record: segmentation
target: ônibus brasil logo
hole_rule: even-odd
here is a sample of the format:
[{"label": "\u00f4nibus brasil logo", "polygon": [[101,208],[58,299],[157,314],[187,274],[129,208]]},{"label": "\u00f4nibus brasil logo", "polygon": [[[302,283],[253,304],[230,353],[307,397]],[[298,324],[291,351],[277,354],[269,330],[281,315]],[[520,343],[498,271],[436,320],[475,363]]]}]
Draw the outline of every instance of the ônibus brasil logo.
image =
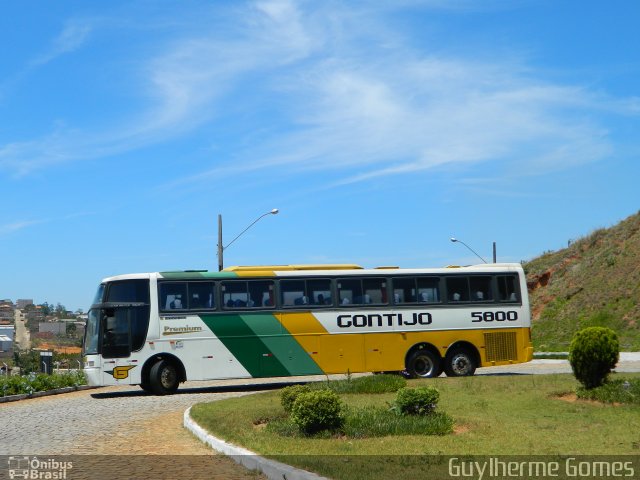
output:
[{"label": "\u00f4nibus brasil logo", "polygon": [[10,479],[56,480],[63,480],[67,479],[67,471],[73,468],[72,462],[68,461],[60,461],[52,458],[40,459],[38,457],[20,456],[11,456],[8,460],[8,469]]}]

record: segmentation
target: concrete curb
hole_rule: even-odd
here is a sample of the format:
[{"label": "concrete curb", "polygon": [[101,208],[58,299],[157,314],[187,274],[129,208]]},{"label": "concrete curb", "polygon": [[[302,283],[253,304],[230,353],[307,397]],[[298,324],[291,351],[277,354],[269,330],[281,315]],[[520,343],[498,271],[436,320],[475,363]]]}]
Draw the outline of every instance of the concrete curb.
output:
[{"label": "concrete curb", "polygon": [[82,386],[60,388],[46,391],[33,392],[32,394],[24,394],[5,396],[0,397],[0,403],[6,403],[28,399],[34,398],[38,398],[53,395],[75,392],[76,391],[81,391],[90,389],[99,388],[86,385],[80,385]]},{"label": "concrete curb", "polygon": [[293,467],[276,461],[264,458],[249,450],[234,445],[211,435],[196,423],[190,416],[191,407],[184,412],[184,426],[203,442],[215,450],[228,456],[238,463],[250,470],[258,471],[266,476],[271,480],[282,480],[283,478],[289,480],[329,480],[314,473],[299,469]]}]

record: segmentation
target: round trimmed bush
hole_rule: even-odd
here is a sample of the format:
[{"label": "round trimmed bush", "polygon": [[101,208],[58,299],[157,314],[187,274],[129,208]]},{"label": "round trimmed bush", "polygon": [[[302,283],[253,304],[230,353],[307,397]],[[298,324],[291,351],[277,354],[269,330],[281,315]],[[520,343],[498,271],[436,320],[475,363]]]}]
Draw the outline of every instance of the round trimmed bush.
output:
[{"label": "round trimmed bush", "polygon": [[291,413],[292,408],[294,403],[298,396],[302,393],[307,393],[311,391],[310,387],[306,385],[294,385],[283,388],[280,395],[281,404],[286,413]]},{"label": "round trimmed bush", "polygon": [[603,385],[611,371],[617,363],[619,358],[619,343],[617,335],[613,330],[603,327],[590,327],[577,332],[574,336],[570,345],[569,360],[575,377],[588,390]]},{"label": "round trimmed bush", "polygon": [[394,406],[395,410],[400,414],[419,415],[426,415],[432,413],[437,406],[439,398],[439,392],[435,387],[425,386],[427,387],[409,388],[402,388],[398,390]]},{"label": "round trimmed bush", "polygon": [[303,392],[298,395],[293,404],[291,411],[291,419],[300,429],[303,433],[312,434],[324,430],[335,430],[342,426],[344,419],[342,413],[342,406],[338,395],[334,392],[330,390],[317,390],[319,391]]}]

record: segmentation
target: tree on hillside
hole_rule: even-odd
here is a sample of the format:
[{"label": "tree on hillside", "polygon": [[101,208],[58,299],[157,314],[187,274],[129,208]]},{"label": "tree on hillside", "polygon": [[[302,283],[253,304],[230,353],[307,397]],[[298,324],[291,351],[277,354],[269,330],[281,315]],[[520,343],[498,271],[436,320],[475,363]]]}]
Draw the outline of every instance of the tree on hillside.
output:
[{"label": "tree on hillside", "polygon": [[44,316],[50,315],[52,310],[50,305],[46,301],[39,305],[42,309]]},{"label": "tree on hillside", "polygon": [[66,314],[67,311],[65,306],[58,302],[55,308],[54,313],[58,318],[65,318]]}]

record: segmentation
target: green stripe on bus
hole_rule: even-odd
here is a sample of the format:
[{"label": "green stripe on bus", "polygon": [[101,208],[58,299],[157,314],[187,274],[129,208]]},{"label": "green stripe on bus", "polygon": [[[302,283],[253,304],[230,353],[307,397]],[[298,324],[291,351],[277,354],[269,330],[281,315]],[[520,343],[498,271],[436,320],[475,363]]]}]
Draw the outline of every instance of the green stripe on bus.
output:
[{"label": "green stripe on bus", "polygon": [[[258,337],[241,316],[236,314],[204,315],[201,318],[233,355],[253,377],[270,376],[290,376],[289,372],[275,356],[268,356],[271,352],[259,336]],[[259,314],[255,317],[266,317],[267,322],[275,320],[271,314]],[[251,323],[259,320],[252,318]]]},{"label": "green stripe on bus", "polygon": [[198,271],[174,271],[172,272],[159,272],[162,278],[167,279],[177,280],[188,279],[217,279],[236,278],[239,276],[233,272],[220,272]]},{"label": "green stripe on bus", "polygon": [[289,375],[315,375],[324,373],[317,364],[296,340],[282,325],[273,314],[265,315],[246,314],[242,316],[245,322],[249,325],[256,335],[260,336],[265,345],[269,350],[289,372]]},{"label": "green stripe on bus", "polygon": [[246,313],[242,314],[202,315],[201,318],[234,356],[253,377],[323,374],[323,372],[298,343],[281,325],[274,315],[269,313]]}]

